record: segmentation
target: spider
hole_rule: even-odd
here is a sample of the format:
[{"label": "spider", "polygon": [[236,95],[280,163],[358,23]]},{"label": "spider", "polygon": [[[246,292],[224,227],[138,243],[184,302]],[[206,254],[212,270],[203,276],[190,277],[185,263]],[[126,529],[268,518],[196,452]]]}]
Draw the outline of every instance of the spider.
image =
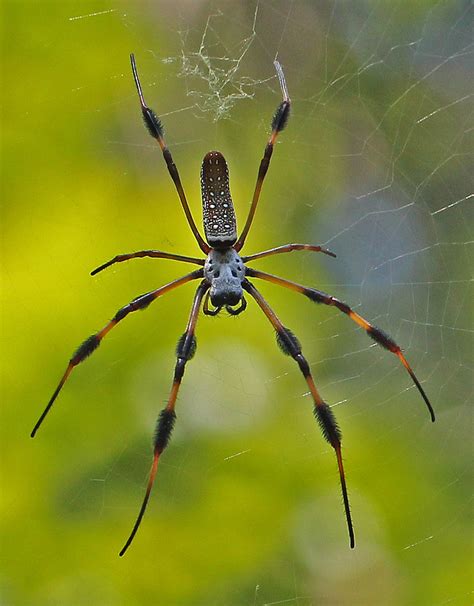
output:
[{"label": "spider", "polygon": [[239,255],[252,224],[277,137],[287,124],[291,103],[282,67],[278,61],[274,63],[283,98],[276,110],[271,125],[271,134],[264,150],[248,215],[242,233],[237,234],[236,219],[230,192],[228,167],[223,155],[217,151],[208,152],[202,161],[201,178],[203,221],[206,242],[202,237],[193,219],[176,165],[164,139],[164,131],[160,118],[146,105],[133,53],[130,57],[132,71],[146,128],[159,145],[191,230],[206,259],[196,258],[155,250],[145,250],[116,256],[90,273],[94,275],[112,265],[136,258],[148,257],[176,260],[201,267],[163,286],[137,297],[120,309],[103,328],[85,340],[73,354],[57,387],[31,433],[34,437],[73,369],[93,353],[107,334],[130,313],[147,308],[152,302],[166,293],[193,280],[200,281],[194,296],[186,329],[177,344],[176,353],[177,358],[172,385],[167,404],[158,416],[153,443],[153,460],[144,498],[133,528],[119,555],[123,556],[133,540],[140,525],[147,506],[161,456],[169,442],[176,418],[175,407],[178,393],[187,363],[194,355],[196,348],[195,328],[201,307],[205,315],[215,316],[224,308],[230,315],[238,315],[246,309],[247,304],[244,292],[253,298],[275,330],[277,342],[283,353],[293,358],[301,371],[310,391],[314,405],[314,414],[324,437],[335,450],[351,549],[356,546],[341,451],[341,433],[333,413],[316,388],[310,368],[297,338],[280,320],[249,278],[265,280],[301,294],[313,302],[335,307],[365,330],[374,341],[397,356],[411,377],[428,408],[432,422],[436,419],[430,401],[400,348],[391,337],[358,314],[347,304],[327,293],[251,268],[247,264],[264,257],[303,250],[318,252],[334,257],[334,253],[320,246],[307,244],[288,244],[246,256]]}]

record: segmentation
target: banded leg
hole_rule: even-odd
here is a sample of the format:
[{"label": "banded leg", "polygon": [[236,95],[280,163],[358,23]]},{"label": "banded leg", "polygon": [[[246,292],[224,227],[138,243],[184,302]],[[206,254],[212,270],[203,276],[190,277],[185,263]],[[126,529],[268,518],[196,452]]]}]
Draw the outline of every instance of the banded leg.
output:
[{"label": "banded leg", "polygon": [[197,241],[198,244],[202,251],[207,254],[210,249],[209,245],[204,241],[197,228],[190,210],[177,168],[172,158],[171,152],[166,145],[163,135],[164,130],[160,120],[153,111],[152,109],[148,107],[144,99],[143,93],[138,74],[134,55],[133,52],[130,56],[132,71],[140,102],[143,119],[146,127],[151,135],[158,143],[160,147],[170,175],[174,183],[190,228]]},{"label": "banded leg", "polygon": [[92,276],[95,275],[113,264],[123,262],[131,259],[147,257],[156,258],[160,258],[192,263],[199,265],[204,265],[205,261],[202,259],[171,253],[155,250],[143,250],[132,253],[116,255],[114,258],[94,269],[91,273]]},{"label": "banded leg", "polygon": [[179,389],[185,369],[185,365],[194,355],[196,348],[195,328],[202,300],[209,287],[208,282],[202,281],[195,294],[186,330],[179,340],[176,349],[177,360],[175,368],[173,382],[167,405],[161,412],[158,418],[154,439],[154,453],[152,467],[150,473],[145,496],[135,523],[127,540],[119,555],[123,556],[133,540],[140,525],[146,509],[157,471],[159,458],[169,442],[176,418],[176,414],[174,410]]},{"label": "banded leg", "polygon": [[166,293],[192,280],[203,277],[203,270],[199,269],[162,287],[142,295],[134,299],[127,305],[118,310],[114,317],[106,325],[103,329],[92,335],[83,342],[75,352],[71,358],[67,367],[57,387],[43,412],[38,420],[31,433],[31,437],[33,438],[52,406],[69,376],[74,368],[92,354],[98,347],[103,339],[108,333],[113,328],[130,313],[139,310],[143,310],[156,299]]},{"label": "banded leg", "polygon": [[326,293],[313,288],[309,288],[277,276],[256,270],[247,268],[246,275],[268,281],[302,294],[314,302],[336,307],[365,330],[370,337],[385,349],[395,354],[399,359],[409,374],[423,399],[429,411],[432,423],[435,421],[435,414],[432,406],[424,390],[408,362],[401,349],[391,337],[381,329],[371,324],[364,318],[351,309],[349,305]]},{"label": "banded leg", "polygon": [[322,399],[316,388],[308,363],[303,355],[299,341],[289,329],[283,326],[280,320],[259,292],[249,281],[245,280],[242,287],[253,297],[273,326],[276,332],[277,342],[284,354],[289,355],[296,361],[307,383],[314,402],[314,413],[324,437],[335,450],[337,461],[346,519],[350,541],[350,547],[354,549],[355,541],[353,527],[350,510],[341,451],[341,432],[331,409]]},{"label": "banded leg", "polygon": [[244,263],[255,260],[261,258],[283,253],[289,253],[287,252],[306,250],[316,252],[321,252],[327,255],[335,258],[336,254],[325,248],[317,245],[301,244],[293,243],[295,244],[289,244],[277,247],[247,256],[241,256]]},{"label": "banded leg", "polygon": [[248,216],[243,230],[234,247],[237,252],[243,247],[254,217],[259,199],[261,190],[270,162],[273,152],[274,145],[278,135],[285,127],[289,118],[291,101],[289,97],[285,79],[280,63],[274,60],[274,65],[276,70],[283,96],[283,100],[278,107],[272,121],[272,132],[265,148],[264,154],[260,164],[255,188]]}]

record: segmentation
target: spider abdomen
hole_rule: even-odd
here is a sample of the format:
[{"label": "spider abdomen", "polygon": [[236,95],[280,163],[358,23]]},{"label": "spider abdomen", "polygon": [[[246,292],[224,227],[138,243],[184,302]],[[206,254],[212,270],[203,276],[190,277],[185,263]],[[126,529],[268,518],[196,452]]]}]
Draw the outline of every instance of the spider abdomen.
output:
[{"label": "spider abdomen", "polygon": [[227,248],[233,245],[237,238],[237,233],[235,213],[230,192],[228,167],[224,157],[220,152],[212,151],[207,153],[203,160],[201,170],[201,183],[204,231],[209,245],[214,248]]}]

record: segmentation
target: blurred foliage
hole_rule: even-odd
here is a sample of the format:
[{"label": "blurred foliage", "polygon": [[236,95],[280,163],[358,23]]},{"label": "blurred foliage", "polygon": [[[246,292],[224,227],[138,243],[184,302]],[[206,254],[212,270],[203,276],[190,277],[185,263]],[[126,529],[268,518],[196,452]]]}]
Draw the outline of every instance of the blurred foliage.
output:
[{"label": "blurred foliage", "polygon": [[[472,391],[472,299],[467,295],[471,217],[463,201],[472,189],[464,135],[469,129],[464,88],[468,79],[462,52],[470,3],[407,2],[388,3],[238,2],[43,2],[6,0],[2,6],[2,524],[2,605],[175,605],[466,604],[472,578],[472,541],[469,499],[472,428],[467,404]],[[335,408],[341,427],[357,545],[349,551],[333,452],[320,437],[298,368],[278,351],[270,328],[253,304],[239,318],[199,318],[197,356],[188,366],[179,400],[177,430],[163,459],[148,512],[132,547],[123,560],[116,557],[137,514],[150,462],[150,437],[171,383],[175,342],[184,329],[194,287],[186,286],[125,321],[72,376],[34,442],[27,437],[75,347],[126,302],[188,270],[169,261],[136,260],[90,278],[89,270],[118,253],[151,248],[196,255],[194,243],[158,150],[143,128],[127,57],[134,50],[148,103],[160,114],[196,220],[200,217],[199,169],[203,154],[220,148],[227,157],[238,216],[242,226],[273,110],[281,98],[271,65],[276,51],[284,67],[295,109],[289,126],[279,139],[246,252],[294,241],[325,243],[339,254],[336,261],[302,253],[262,261],[261,268],[331,291],[399,339],[437,409],[438,422],[431,426],[420,398],[395,359],[371,344],[346,318],[265,284],[262,289],[284,321],[299,335],[323,395]],[[201,110],[195,93],[207,84],[180,75],[182,53],[196,61],[240,58],[239,75],[252,95],[235,103],[220,122]],[[450,211],[439,210],[458,200]]]}]

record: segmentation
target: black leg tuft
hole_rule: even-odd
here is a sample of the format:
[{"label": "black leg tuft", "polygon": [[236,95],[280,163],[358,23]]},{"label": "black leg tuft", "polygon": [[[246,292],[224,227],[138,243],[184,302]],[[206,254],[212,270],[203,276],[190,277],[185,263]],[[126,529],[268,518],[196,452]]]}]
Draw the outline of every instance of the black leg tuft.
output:
[{"label": "black leg tuft", "polygon": [[71,359],[71,363],[75,365],[78,364],[92,354],[96,348],[100,345],[100,339],[98,335],[94,334],[85,340],[78,348],[73,355]]},{"label": "black leg tuft", "polygon": [[398,352],[399,348],[393,339],[385,332],[381,329],[374,326],[370,326],[366,333],[375,341],[384,348],[392,352]]},{"label": "black leg tuft", "polygon": [[280,132],[284,129],[287,124],[290,114],[290,103],[287,101],[283,101],[278,107],[276,111],[272,120],[272,131]]},{"label": "black leg tuft", "polygon": [[192,359],[195,354],[197,347],[197,340],[195,335],[191,335],[185,332],[180,338],[177,344],[176,349],[176,356],[183,359],[188,360]]},{"label": "black leg tuft", "polygon": [[162,138],[164,133],[164,129],[160,120],[156,114],[149,107],[145,107],[141,109],[144,123],[151,136],[156,139]]},{"label": "black leg tuft", "polygon": [[314,413],[317,420],[322,431],[324,438],[334,447],[340,444],[342,435],[337,423],[334,415],[330,407],[325,403],[314,406]]},{"label": "black leg tuft", "polygon": [[176,414],[174,410],[169,410],[166,408],[160,412],[157,423],[154,439],[154,445],[155,451],[161,453],[165,449],[169,442],[176,418]]},{"label": "black leg tuft", "polygon": [[277,343],[280,348],[285,355],[293,356],[293,357],[301,353],[301,346],[297,338],[288,328],[282,327],[276,334]]}]

